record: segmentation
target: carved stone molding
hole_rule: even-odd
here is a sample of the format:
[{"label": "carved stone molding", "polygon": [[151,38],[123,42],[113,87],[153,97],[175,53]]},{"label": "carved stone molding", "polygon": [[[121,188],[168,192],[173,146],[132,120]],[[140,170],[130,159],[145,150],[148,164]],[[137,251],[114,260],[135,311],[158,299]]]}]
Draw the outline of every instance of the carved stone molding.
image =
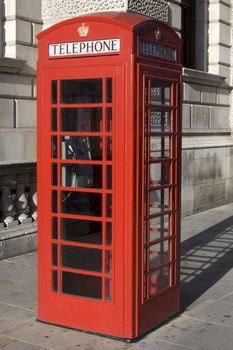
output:
[{"label": "carved stone molding", "polygon": [[108,11],[129,11],[138,13],[146,15],[168,22],[168,3],[161,0],[94,0],[42,0],[42,18],[47,21],[57,19],[68,18],[81,15],[82,14],[95,12]]},{"label": "carved stone molding", "polygon": [[42,18],[44,19],[67,18],[77,16],[86,13],[105,11],[122,11],[126,10],[127,0],[69,0],[42,0]]},{"label": "carved stone molding", "polygon": [[165,22],[168,22],[168,13],[169,7],[167,1],[166,3],[160,0],[128,0],[128,11],[130,11],[138,13],[152,17],[161,20]]},{"label": "carved stone molding", "polygon": [[36,167],[35,163],[8,163],[4,164],[0,164],[0,238],[1,240],[1,230],[5,227],[16,227],[19,225],[31,223],[32,221],[36,221],[37,217],[37,204],[36,181]]}]

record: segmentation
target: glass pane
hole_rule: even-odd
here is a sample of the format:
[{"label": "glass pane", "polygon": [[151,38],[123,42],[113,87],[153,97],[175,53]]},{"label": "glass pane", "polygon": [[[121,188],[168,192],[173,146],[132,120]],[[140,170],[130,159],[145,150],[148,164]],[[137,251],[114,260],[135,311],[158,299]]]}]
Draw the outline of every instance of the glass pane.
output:
[{"label": "glass pane", "polygon": [[106,204],[106,216],[108,217],[112,217],[112,195],[108,194],[107,193]]},{"label": "glass pane", "polygon": [[58,203],[57,199],[58,201],[57,191],[52,191],[52,211],[53,213],[57,213],[58,209]]},{"label": "glass pane", "polygon": [[169,209],[169,189],[161,189],[163,190],[151,191],[150,194],[150,215],[153,215]]},{"label": "glass pane", "polygon": [[52,272],[52,290],[53,292],[57,292],[58,290],[58,272],[54,270]]},{"label": "glass pane", "polygon": [[57,81],[52,80],[54,81],[52,81],[51,90],[52,90],[51,92],[52,100],[52,104],[56,104],[57,102]]},{"label": "glass pane", "polygon": [[148,79],[146,79],[144,93],[145,102],[148,103],[149,103],[148,100]]},{"label": "glass pane", "polygon": [[53,186],[57,186],[57,164],[52,164],[52,184]]},{"label": "glass pane", "polygon": [[100,165],[78,164],[65,164],[61,166],[61,185],[65,187],[86,188],[102,188],[102,166]]},{"label": "glass pane", "polygon": [[168,287],[169,287],[169,267],[165,267],[156,271],[155,271],[149,275],[149,294],[150,296],[159,292]]},{"label": "glass pane", "polygon": [[105,282],[105,300],[109,302],[113,301],[112,300],[112,280],[110,279],[106,279]]},{"label": "glass pane", "polygon": [[84,79],[82,80],[62,80],[61,83],[61,102],[69,104],[70,103],[101,103],[102,101],[102,79]]},{"label": "glass pane", "polygon": [[58,219],[55,217],[53,217],[52,220],[52,239],[58,239]]},{"label": "glass pane", "polygon": [[102,141],[101,137],[94,137],[96,136],[91,137],[81,136],[66,136],[62,137],[62,159],[85,160],[101,160],[102,158]]},{"label": "glass pane", "polygon": [[108,78],[107,80],[106,78],[106,99],[107,103],[112,103],[112,78]]},{"label": "glass pane", "polygon": [[57,130],[57,109],[53,108],[51,114],[52,112],[52,126],[51,124],[52,131],[56,132]]},{"label": "glass pane", "polygon": [[151,99],[150,103],[152,104],[156,104],[160,105],[161,104],[169,105],[170,101],[170,84],[165,82],[160,82],[157,80],[151,79]]},{"label": "glass pane", "polygon": [[148,251],[147,249],[148,248],[144,249],[144,270],[145,272],[149,270],[148,267],[148,253],[147,255]]},{"label": "glass pane", "polygon": [[52,265],[57,266],[58,260],[57,244],[53,244],[52,247]]},{"label": "glass pane", "polygon": [[74,268],[81,270],[85,270],[98,272],[102,272],[102,250],[98,249],[85,248],[81,247],[65,246],[63,244],[62,249],[62,265],[63,267]]},{"label": "glass pane", "polygon": [[108,132],[112,132],[112,108],[107,108],[106,111],[106,131]]},{"label": "glass pane", "polygon": [[52,153],[51,155],[53,159],[57,159],[57,136],[53,136],[52,139],[52,143],[51,147],[52,149],[51,153]]},{"label": "glass pane", "polygon": [[112,251],[106,250],[106,260],[105,265],[106,273],[111,273],[112,271]]},{"label": "glass pane", "polygon": [[148,280],[148,276],[146,275],[144,275],[143,282],[143,287],[144,299],[147,299],[147,290]]},{"label": "glass pane", "polygon": [[96,244],[102,244],[102,222],[89,221],[85,220],[65,219],[61,219],[61,239],[67,241],[79,242],[83,243]]},{"label": "glass pane", "polygon": [[67,191],[63,191],[62,194],[62,211],[63,213],[80,215],[97,216],[101,217],[102,215],[102,196],[101,194],[91,193],[83,193]]},{"label": "glass pane", "polygon": [[102,279],[101,277],[91,276],[66,272],[62,272],[62,291],[63,293],[85,297],[97,299],[101,299],[102,297]]},{"label": "glass pane", "polygon": [[170,130],[170,114],[167,112],[150,111],[150,131],[153,132],[169,132]]},{"label": "glass pane", "polygon": [[112,223],[108,222],[106,224],[106,245],[111,246],[112,242]]},{"label": "glass pane", "polygon": [[102,131],[102,109],[100,108],[69,108],[64,109],[64,107],[61,111],[61,127],[63,132],[69,131],[74,132],[98,132]]},{"label": "glass pane", "polygon": [[106,171],[107,172],[106,175],[106,183],[107,181],[106,185],[107,189],[112,189],[112,166],[107,166]]},{"label": "glass pane", "polygon": [[162,158],[169,157],[169,137],[156,137],[152,136],[154,137],[150,137],[150,158]]},{"label": "glass pane", "polygon": [[159,184],[162,185],[169,185],[169,178],[170,162],[162,162],[158,163],[150,164],[150,186],[154,186]]},{"label": "glass pane", "polygon": [[168,241],[163,241],[157,244],[150,247],[149,249],[150,265],[150,269],[154,268],[158,268],[161,265],[165,263],[169,262],[169,241],[167,240]]},{"label": "glass pane", "polygon": [[148,226],[150,231],[150,242],[154,241],[154,240],[163,238],[169,236],[169,215],[163,215],[165,216],[160,216],[149,220]]},{"label": "glass pane", "polygon": [[111,161],[112,159],[112,137],[108,137],[106,138],[107,148],[107,160]]}]

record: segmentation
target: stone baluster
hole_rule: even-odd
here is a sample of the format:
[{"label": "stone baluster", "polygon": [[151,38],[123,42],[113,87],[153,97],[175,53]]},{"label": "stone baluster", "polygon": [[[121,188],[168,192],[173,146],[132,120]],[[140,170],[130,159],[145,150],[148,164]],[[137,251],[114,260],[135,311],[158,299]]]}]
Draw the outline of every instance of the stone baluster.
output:
[{"label": "stone baluster", "polygon": [[26,190],[26,186],[28,182],[28,174],[19,174],[17,177],[17,184],[16,188],[17,190],[16,195],[15,202],[18,218],[18,220],[21,224],[31,222],[32,220],[29,216],[28,196],[27,195]]},{"label": "stone baluster", "polygon": [[30,187],[29,198],[30,214],[33,220],[36,221],[37,219],[37,198],[36,181],[36,176],[33,172],[30,177]]},{"label": "stone baluster", "polygon": [[0,200],[0,211],[1,221],[5,224],[3,225],[9,227],[13,226],[18,225],[18,221],[14,219],[16,218],[16,212],[14,203],[14,199],[12,193],[12,188],[16,185],[15,176],[11,176],[7,175],[2,177],[1,186],[2,188],[2,192]]}]

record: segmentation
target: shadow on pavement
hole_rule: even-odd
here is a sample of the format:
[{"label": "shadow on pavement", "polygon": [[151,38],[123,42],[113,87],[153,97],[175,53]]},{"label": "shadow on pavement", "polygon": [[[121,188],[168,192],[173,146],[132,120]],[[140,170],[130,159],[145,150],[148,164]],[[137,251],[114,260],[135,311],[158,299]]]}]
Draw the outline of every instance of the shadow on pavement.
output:
[{"label": "shadow on pavement", "polygon": [[223,277],[229,270],[233,268],[233,216],[232,216],[211,227],[188,239],[181,244],[181,295],[182,309],[184,310]]}]

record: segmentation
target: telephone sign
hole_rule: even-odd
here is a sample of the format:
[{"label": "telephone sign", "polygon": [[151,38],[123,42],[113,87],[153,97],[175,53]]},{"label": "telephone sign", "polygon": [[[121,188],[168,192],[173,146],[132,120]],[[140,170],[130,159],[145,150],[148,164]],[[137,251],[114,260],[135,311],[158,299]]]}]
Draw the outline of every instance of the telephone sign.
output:
[{"label": "telephone sign", "polygon": [[181,128],[181,79],[182,67],[180,63],[181,41],[174,31],[163,23],[140,15],[114,12],[83,16],[59,23],[39,34],[38,91],[38,238],[39,291],[38,316],[40,321],[131,340],[138,338],[180,311],[179,284],[180,200]]},{"label": "telephone sign", "polygon": [[116,53],[120,52],[120,39],[107,39],[105,40],[86,41],[78,42],[59,43],[53,44],[49,44],[49,55],[50,57],[59,56],[71,56],[101,54],[107,54]]},{"label": "telephone sign", "polygon": [[143,41],[145,40],[140,40],[139,46],[140,54],[147,56],[150,56],[165,59],[176,62],[176,50],[172,48],[164,46],[163,45],[151,42]]}]

